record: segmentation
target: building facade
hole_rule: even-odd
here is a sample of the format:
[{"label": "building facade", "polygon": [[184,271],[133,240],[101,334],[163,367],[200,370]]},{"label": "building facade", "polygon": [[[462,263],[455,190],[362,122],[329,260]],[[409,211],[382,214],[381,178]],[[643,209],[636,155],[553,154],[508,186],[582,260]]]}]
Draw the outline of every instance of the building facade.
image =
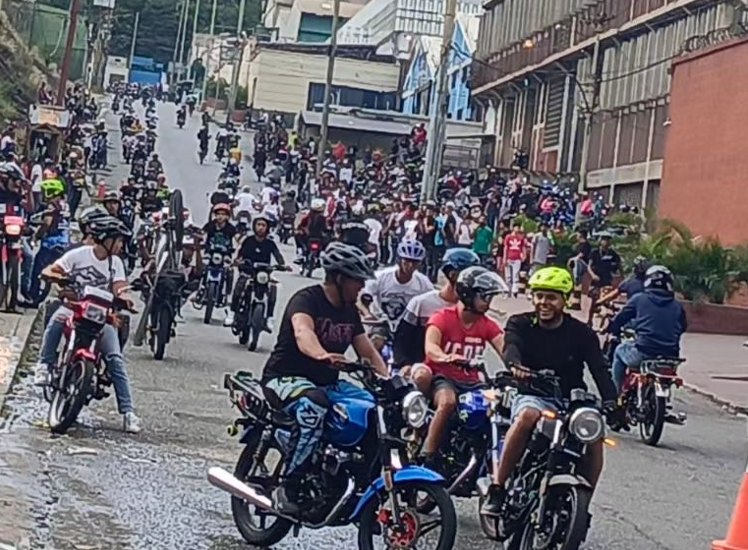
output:
[{"label": "building facade", "polygon": [[[474,120],[480,115],[480,109],[476,109],[471,99],[470,80],[471,64],[478,32],[479,19],[475,16],[458,15],[456,22],[451,47],[448,69],[448,78],[449,96],[447,114],[450,119],[465,121]],[[419,36],[416,41],[405,71],[402,96],[402,104],[403,112],[413,115],[429,115],[432,108],[431,102],[436,82],[437,71],[441,56],[441,39],[433,36]]]},{"label": "building facade", "polygon": [[496,134],[495,162],[509,167],[517,149],[529,153],[531,170],[578,174],[588,188],[616,202],[645,207],[657,207],[669,117],[672,61],[698,41],[728,35],[745,20],[743,2],[736,0],[491,0],[485,4],[474,61],[473,96],[485,106],[491,106],[494,120],[488,122]]}]

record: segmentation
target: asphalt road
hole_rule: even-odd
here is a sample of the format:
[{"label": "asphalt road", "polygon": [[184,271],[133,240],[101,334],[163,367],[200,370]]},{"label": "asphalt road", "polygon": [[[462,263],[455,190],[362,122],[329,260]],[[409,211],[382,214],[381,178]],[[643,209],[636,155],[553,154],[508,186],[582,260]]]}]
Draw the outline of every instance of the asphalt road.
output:
[{"label": "asphalt road", "polygon": [[[220,323],[221,313],[210,327],[202,324],[198,313],[188,305],[184,309],[185,319],[163,362],[154,362],[147,350],[130,347],[125,351],[137,409],[144,422],[144,431],[135,437],[123,434],[113,398],[94,404],[81,415],[79,425],[66,436],[52,438],[42,425],[47,409],[28,378],[14,387],[0,421],[0,541],[53,550],[84,549],[154,550],[201,549],[230,550],[246,548],[232,522],[228,496],[208,484],[204,477],[208,466],[218,465],[231,469],[241,450],[237,441],[227,436],[225,427],[235,418],[221,384],[222,374],[244,368],[259,374],[274,338],[263,334],[258,353],[248,353]],[[621,435],[617,448],[608,451],[606,469],[593,504],[593,524],[585,548],[603,550],[674,550],[709,549],[712,539],[724,536],[746,457],[746,423],[698,396],[681,392],[678,405],[690,415],[686,428],[667,428],[660,448],[647,448],[633,435]],[[171,185],[182,189],[196,221],[202,225],[208,214],[206,194],[213,189],[219,166],[212,160],[200,167],[196,156],[198,117],[194,117],[183,131],[176,128],[173,106],[163,106],[158,146]],[[302,532],[299,538],[288,537],[277,549],[356,548],[353,528]],[[462,500],[457,502],[460,529],[455,549],[494,550],[496,545],[484,540],[476,521],[476,502]],[[291,294],[311,282],[297,274],[278,274],[281,283],[279,310]],[[116,181],[126,172],[117,166],[110,175]],[[245,165],[245,181],[251,170]]]}]

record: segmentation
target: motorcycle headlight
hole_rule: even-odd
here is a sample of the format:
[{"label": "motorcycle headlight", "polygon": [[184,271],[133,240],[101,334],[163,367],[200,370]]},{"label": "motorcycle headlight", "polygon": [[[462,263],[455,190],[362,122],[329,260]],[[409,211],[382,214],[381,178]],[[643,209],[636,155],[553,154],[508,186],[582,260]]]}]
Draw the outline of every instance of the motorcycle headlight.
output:
[{"label": "motorcycle headlight", "polygon": [[580,408],[572,413],[569,422],[569,430],[582,444],[591,444],[601,439],[604,435],[604,421],[602,415],[598,410],[591,408]]},{"label": "motorcycle headlight", "polygon": [[94,323],[102,325],[106,323],[107,319],[107,309],[95,304],[89,303],[82,312],[83,318]]},{"label": "motorcycle headlight", "polygon": [[218,253],[214,253],[212,257],[212,263],[216,265],[220,265],[222,263],[223,259],[222,255]]},{"label": "motorcycle headlight", "polygon": [[269,275],[265,272],[258,272],[256,275],[256,280],[257,284],[264,285],[268,284],[269,280]]},{"label": "motorcycle headlight", "polygon": [[428,413],[428,404],[426,399],[420,391],[412,391],[405,396],[402,403],[403,412],[403,416],[407,424],[412,427],[417,429],[422,427],[426,421]]}]

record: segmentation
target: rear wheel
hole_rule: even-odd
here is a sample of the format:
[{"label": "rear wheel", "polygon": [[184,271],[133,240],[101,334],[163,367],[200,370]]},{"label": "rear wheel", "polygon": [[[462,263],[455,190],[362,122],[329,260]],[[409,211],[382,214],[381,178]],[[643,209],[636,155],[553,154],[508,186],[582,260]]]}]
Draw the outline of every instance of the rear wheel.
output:
[{"label": "rear wheel", "polygon": [[654,384],[650,384],[645,391],[643,397],[643,401],[640,405],[643,409],[643,417],[639,425],[641,438],[644,443],[650,446],[655,446],[658,444],[663,432],[665,417],[667,403],[665,397],[656,395]]},{"label": "rear wheel", "polygon": [[165,349],[169,339],[172,323],[171,313],[168,307],[162,307],[159,313],[157,322],[158,324],[155,335],[154,352],[154,359],[160,360],[164,359]]},{"label": "rear wheel", "polygon": [[210,324],[211,322],[213,310],[215,305],[215,301],[217,297],[216,287],[216,283],[211,282],[206,285],[204,302],[205,306],[204,319],[203,318],[204,324]]},{"label": "rear wheel", "polygon": [[51,431],[58,434],[64,434],[75,421],[91,392],[91,387],[94,371],[94,366],[92,362],[84,359],[78,359],[65,366],[56,390],[53,395],[50,405],[48,420]]}]

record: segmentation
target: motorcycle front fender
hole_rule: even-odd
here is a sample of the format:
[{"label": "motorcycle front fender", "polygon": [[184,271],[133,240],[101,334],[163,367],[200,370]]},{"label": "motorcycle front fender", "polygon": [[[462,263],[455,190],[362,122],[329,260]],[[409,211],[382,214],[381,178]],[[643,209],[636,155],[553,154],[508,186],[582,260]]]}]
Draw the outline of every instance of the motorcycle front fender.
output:
[{"label": "motorcycle front fender", "polygon": [[[445,479],[439,474],[426,468],[419,466],[408,466],[395,472],[393,476],[395,484],[413,481],[418,481],[442,485]],[[357,505],[349,520],[353,522],[357,521],[362,511],[369,501],[371,500],[384,490],[385,482],[383,477],[379,477],[370,485],[362,496]]]},{"label": "motorcycle front fender", "polygon": [[570,474],[560,474],[552,476],[548,483],[549,488],[551,487],[563,485],[572,486],[580,486],[592,489],[592,487],[588,481],[582,476]]}]

